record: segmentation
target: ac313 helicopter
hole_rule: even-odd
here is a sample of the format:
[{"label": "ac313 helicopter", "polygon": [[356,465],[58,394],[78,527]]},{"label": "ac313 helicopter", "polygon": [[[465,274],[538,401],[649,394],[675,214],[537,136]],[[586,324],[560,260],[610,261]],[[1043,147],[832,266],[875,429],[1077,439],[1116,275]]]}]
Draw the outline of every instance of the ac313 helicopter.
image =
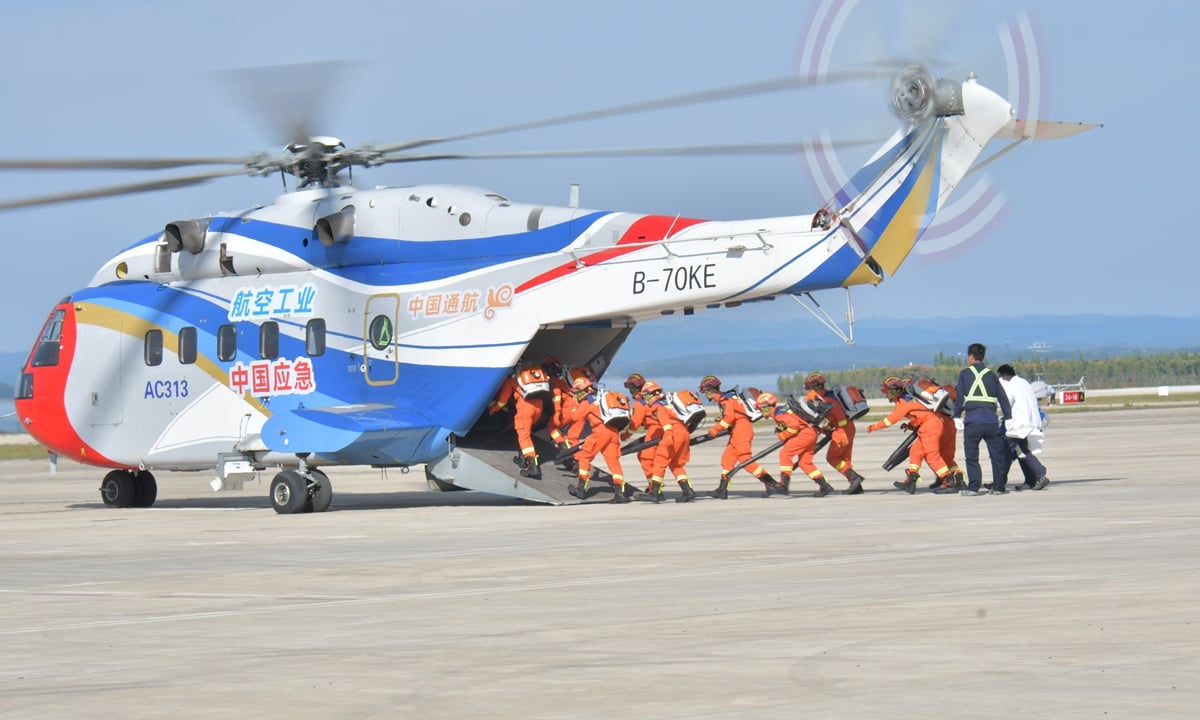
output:
[{"label": "ac313 helicopter", "polygon": [[0,159],[0,169],[156,170],[217,166],[180,177],[0,203],[9,209],[190,185],[239,174],[292,176],[294,188],[264,206],[166,222],[107,261],[87,284],[54,306],[21,371],[15,405],[20,423],[52,456],[107,469],[100,490],[108,506],[150,506],[158,496],[154,470],[214,471],[213,489],[236,489],[268,468],[278,468],[270,483],[271,505],[280,513],[325,511],[332,501],[332,483],[322,468],[346,464],[405,469],[420,464],[437,484],[564,503],[567,480],[529,480],[472,450],[469,439],[487,429],[486,404],[513,367],[552,355],[567,365],[588,365],[600,378],[635,325],[664,315],[883,281],[897,271],[928,224],[992,140],[1066,137],[1093,125],[1022,120],[1007,101],[971,76],[960,82],[941,78],[914,64],[893,79],[891,101],[901,126],[829,201],[800,215],[727,221],[524,203],[491,191],[449,184],[356,189],[347,177],[354,168],[445,159],[795,152],[803,144],[501,153],[431,152],[432,146],[464,139],[796,87],[805,81],[790,78],[443,137],[351,148],[336,138],[304,134],[279,154],[238,158]]}]

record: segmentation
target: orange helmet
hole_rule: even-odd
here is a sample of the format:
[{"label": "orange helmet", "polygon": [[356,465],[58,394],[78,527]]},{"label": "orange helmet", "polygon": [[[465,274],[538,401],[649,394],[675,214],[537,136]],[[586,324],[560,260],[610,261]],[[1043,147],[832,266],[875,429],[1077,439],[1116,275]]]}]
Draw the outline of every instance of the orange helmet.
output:
[{"label": "orange helmet", "polygon": [[652,395],[658,393],[662,393],[662,387],[658,384],[652,381],[645,381],[641,388],[642,395]]},{"label": "orange helmet", "polygon": [[707,375],[700,382],[699,388],[702,393],[713,392],[719,392],[721,384],[720,379],[713,375]]},{"label": "orange helmet", "polygon": [[777,398],[774,394],[767,392],[763,392],[757,396],[757,404],[760,410],[769,406],[774,407],[778,402]]},{"label": "orange helmet", "polygon": [[903,392],[906,388],[905,381],[896,376],[888,376],[881,384],[880,389],[885,394],[889,394],[893,392]]},{"label": "orange helmet", "polygon": [[640,373],[633,373],[624,381],[624,387],[634,393],[644,391],[644,386],[648,383]]},{"label": "orange helmet", "polygon": [[575,392],[586,392],[592,389],[593,385],[591,381],[585,378],[581,377],[575,379],[572,385],[572,390]]},{"label": "orange helmet", "polygon": [[807,389],[812,389],[815,387],[823,387],[826,383],[826,378],[819,372],[812,372],[805,378],[804,387]]}]

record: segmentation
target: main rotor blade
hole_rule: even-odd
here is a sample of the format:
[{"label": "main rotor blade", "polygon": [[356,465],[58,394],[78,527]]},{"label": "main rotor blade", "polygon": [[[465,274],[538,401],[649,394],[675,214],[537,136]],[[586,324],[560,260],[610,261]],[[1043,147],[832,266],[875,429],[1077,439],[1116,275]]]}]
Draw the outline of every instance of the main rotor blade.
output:
[{"label": "main rotor blade", "polygon": [[257,160],[257,156],[237,158],[226,157],[164,158],[104,158],[90,159],[68,158],[46,158],[0,159],[0,170],[153,170],[170,169],[201,165],[247,165]]},{"label": "main rotor blade", "polygon": [[756,155],[784,154],[826,148],[854,147],[875,144],[878,140],[845,140],[841,141],[812,141],[727,145],[656,147],[638,147],[506,152],[492,153],[450,153],[397,155],[378,159],[378,163],[400,163],[466,159],[543,159],[566,158],[641,157],[682,156]]},{"label": "main rotor blade", "polygon": [[831,73],[821,80],[804,79],[798,75],[750,83],[741,84],[647,101],[631,103],[595,110],[569,114],[551,118],[496,127],[447,136],[430,138],[392,144],[375,146],[374,150],[384,154],[408,150],[435,144],[566,124],[729,99],[772,93],[812,86],[855,81],[891,76],[891,72],[875,69]]},{"label": "main rotor blade", "polygon": [[73,201],[131,194],[190,186],[223,177],[246,174],[245,169],[229,169],[188,176],[177,177],[148,182],[121,185],[0,202],[0,211],[54,204]]}]

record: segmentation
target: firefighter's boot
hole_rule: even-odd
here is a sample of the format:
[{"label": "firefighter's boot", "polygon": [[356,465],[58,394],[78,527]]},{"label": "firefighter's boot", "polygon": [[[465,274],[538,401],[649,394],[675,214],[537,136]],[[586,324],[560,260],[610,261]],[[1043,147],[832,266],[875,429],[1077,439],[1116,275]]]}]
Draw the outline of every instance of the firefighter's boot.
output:
[{"label": "firefighter's boot", "polygon": [[848,495],[863,494],[862,484],[865,478],[851,468],[844,473],[849,481],[849,486],[843,493]]},{"label": "firefighter's boot", "polygon": [[696,497],[696,493],[691,486],[688,480],[678,482],[682,495],[676,499],[676,503],[685,503],[694,501]]},{"label": "firefighter's boot", "polygon": [[576,484],[568,487],[569,494],[581,500],[585,500],[588,495],[587,479],[579,478]]},{"label": "firefighter's boot", "polygon": [[819,475],[813,479],[818,486],[818,490],[813,493],[813,497],[823,497],[835,491],[828,483],[824,477]]},{"label": "firefighter's boot", "polygon": [[625,493],[625,483],[618,484],[614,483],[613,488],[613,497],[608,501],[612,504],[624,504],[630,502],[630,498]]},{"label": "firefighter's boot", "polygon": [[783,495],[789,495],[790,491],[790,485],[791,473],[787,472],[781,472],[780,479],[775,485],[772,492]]},{"label": "firefighter's boot", "polygon": [[774,477],[765,471],[758,479],[765,485],[762,494],[762,498],[770,497],[775,488],[776,483]]},{"label": "firefighter's boot", "polygon": [[710,497],[718,499],[728,499],[728,489],[730,482],[728,475],[722,473],[718,487],[708,493]]},{"label": "firefighter's boot", "polygon": [[655,504],[661,503],[665,497],[663,490],[663,485],[661,481],[651,481],[649,489],[646,493],[644,493],[640,499],[644,499]]},{"label": "firefighter's boot", "polygon": [[954,490],[959,491],[966,489],[967,485],[964,472],[960,469],[956,469],[952,474],[952,486]]},{"label": "firefighter's boot", "polygon": [[905,481],[897,481],[893,483],[893,486],[910,494],[914,494],[919,480],[919,476],[916,472],[910,471],[906,471]]},{"label": "firefighter's boot", "polygon": [[533,479],[541,479],[542,475],[537,455],[524,458],[524,465],[520,471],[520,475]]}]

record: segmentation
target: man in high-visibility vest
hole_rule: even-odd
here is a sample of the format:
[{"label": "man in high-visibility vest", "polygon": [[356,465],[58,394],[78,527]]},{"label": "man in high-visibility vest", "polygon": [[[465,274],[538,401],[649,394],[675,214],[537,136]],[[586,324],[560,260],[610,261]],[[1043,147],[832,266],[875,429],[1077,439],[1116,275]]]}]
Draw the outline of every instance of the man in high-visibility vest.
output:
[{"label": "man in high-visibility vest", "polygon": [[958,396],[955,402],[954,419],[956,426],[961,426],[968,483],[962,495],[972,496],[981,495],[982,473],[979,461],[979,444],[982,440],[986,444],[992,470],[991,494],[1006,494],[1006,441],[1000,418],[1006,421],[1012,418],[1008,399],[995,372],[983,365],[987,348],[981,343],[971,343],[967,350],[968,366],[960,372],[956,386]]}]

